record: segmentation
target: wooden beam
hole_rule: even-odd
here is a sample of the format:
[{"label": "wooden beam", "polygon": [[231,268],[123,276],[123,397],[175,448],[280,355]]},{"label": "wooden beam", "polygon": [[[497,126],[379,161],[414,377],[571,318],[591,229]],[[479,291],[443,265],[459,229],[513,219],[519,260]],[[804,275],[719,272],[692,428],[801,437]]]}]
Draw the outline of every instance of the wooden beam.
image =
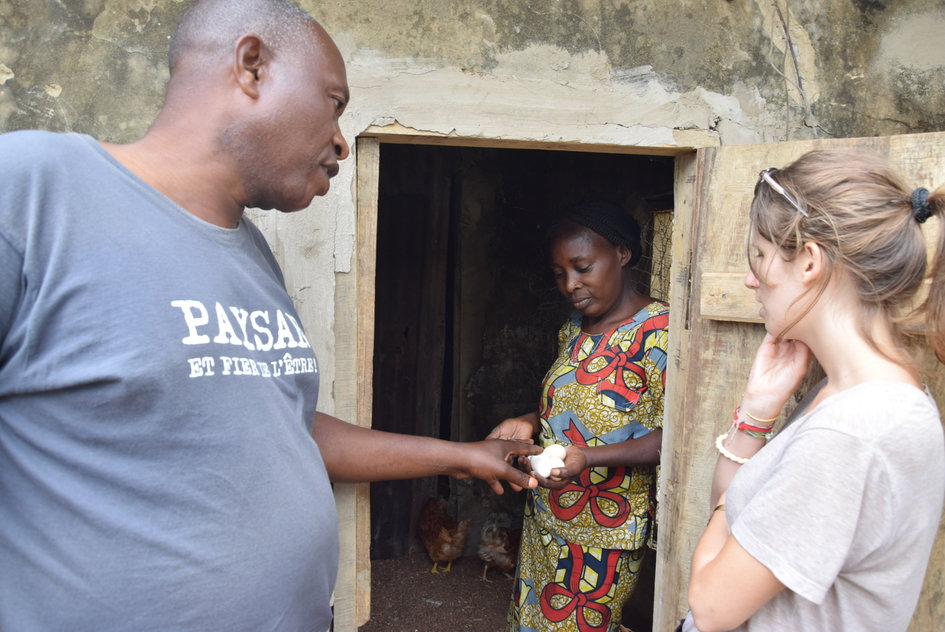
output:
[{"label": "wooden beam", "polygon": [[[745,273],[735,273],[706,271],[701,273],[700,294],[699,300],[701,317],[712,320],[734,322],[763,323],[758,311],[761,305],[756,301],[754,291],[747,288],[744,284]],[[901,322],[905,330],[912,333],[923,333],[925,329],[923,317],[910,315]],[[903,309],[902,314],[909,314],[915,306],[921,305],[928,293],[929,281],[925,280],[914,302]]]},{"label": "wooden beam", "polygon": [[704,272],[700,275],[701,279],[700,310],[701,316],[708,319],[726,321],[759,323],[763,322],[758,313],[760,305],[756,300],[754,291],[750,290],[744,285],[745,273]]},{"label": "wooden beam", "polygon": [[634,146],[594,143],[542,141],[525,139],[460,136],[410,128],[396,123],[383,126],[370,126],[360,133],[359,138],[375,138],[383,143],[496,148],[517,149],[529,149],[641,155],[674,156],[693,153],[695,147],[718,145],[718,139],[706,134],[702,136],[685,136],[684,140],[692,145],[680,145]]}]

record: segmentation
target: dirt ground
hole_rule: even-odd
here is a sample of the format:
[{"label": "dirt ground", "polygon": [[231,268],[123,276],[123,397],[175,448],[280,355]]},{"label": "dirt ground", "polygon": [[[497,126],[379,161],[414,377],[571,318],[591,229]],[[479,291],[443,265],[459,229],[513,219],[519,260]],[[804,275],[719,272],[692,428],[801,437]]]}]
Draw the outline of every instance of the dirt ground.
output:
[{"label": "dirt ground", "polygon": [[[373,561],[371,576],[372,603],[370,622],[359,628],[359,632],[499,632],[504,629],[505,617],[514,582],[493,568],[489,573],[489,583],[481,580],[483,565],[477,557],[465,557],[456,561],[450,573],[431,574],[431,563],[422,551],[401,558]],[[653,556],[647,556],[637,590],[625,608],[624,624],[631,630],[650,630],[652,623],[650,610],[653,602]]]},{"label": "dirt ground", "polygon": [[483,565],[477,557],[465,557],[454,562],[451,573],[430,573],[432,565],[423,551],[400,558],[372,561],[371,576],[372,603],[370,622],[359,628],[359,632],[497,632],[502,629],[514,581],[493,568],[489,573],[489,583],[481,580]]}]

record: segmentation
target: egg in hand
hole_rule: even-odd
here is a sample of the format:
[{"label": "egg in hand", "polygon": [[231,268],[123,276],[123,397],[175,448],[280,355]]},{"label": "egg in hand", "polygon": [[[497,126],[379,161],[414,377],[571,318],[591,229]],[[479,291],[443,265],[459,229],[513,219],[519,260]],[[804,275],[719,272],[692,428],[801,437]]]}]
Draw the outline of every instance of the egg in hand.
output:
[{"label": "egg in hand", "polygon": [[566,453],[566,447],[559,444],[554,444],[546,447],[542,453],[528,457],[533,471],[543,478],[548,478],[553,468],[560,468],[565,466],[563,459]]}]

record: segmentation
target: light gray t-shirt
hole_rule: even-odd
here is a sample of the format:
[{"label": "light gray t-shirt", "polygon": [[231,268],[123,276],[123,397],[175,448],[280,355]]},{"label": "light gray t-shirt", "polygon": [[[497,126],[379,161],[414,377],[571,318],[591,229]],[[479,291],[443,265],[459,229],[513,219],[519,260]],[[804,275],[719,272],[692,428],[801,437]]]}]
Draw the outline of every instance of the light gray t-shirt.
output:
[{"label": "light gray t-shirt", "polygon": [[318,391],[318,368],[273,256],[258,230],[246,219],[230,230],[198,220],[125,169],[87,135],[17,132],[0,136],[0,629],[13,631],[194,630],[327,630],[338,555],[336,513],[324,465],[310,432]]},{"label": "light gray t-shirt", "polygon": [[746,464],[733,479],[726,498],[726,511],[732,534],[746,551],[767,567],[787,588],[756,612],[739,630],[766,631],[802,630],[806,632],[846,630],[887,632],[907,629],[918,598],[945,500],[945,440],[936,405],[926,393],[903,383],[877,381],[865,383],[827,398],[815,409],[792,423]]}]

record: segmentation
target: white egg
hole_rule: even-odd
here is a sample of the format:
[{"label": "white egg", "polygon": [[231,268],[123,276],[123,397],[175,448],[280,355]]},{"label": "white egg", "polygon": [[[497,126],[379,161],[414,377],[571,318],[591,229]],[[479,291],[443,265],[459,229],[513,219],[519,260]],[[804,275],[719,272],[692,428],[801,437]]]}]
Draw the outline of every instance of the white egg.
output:
[{"label": "white egg", "polygon": [[547,456],[551,456],[556,457],[563,460],[566,454],[566,447],[562,445],[558,444],[553,444],[544,448],[543,454]]},{"label": "white egg", "polygon": [[547,478],[550,474],[552,469],[564,467],[564,463],[562,459],[542,453],[543,454],[534,455],[529,457],[530,463],[533,471],[543,478]]}]

